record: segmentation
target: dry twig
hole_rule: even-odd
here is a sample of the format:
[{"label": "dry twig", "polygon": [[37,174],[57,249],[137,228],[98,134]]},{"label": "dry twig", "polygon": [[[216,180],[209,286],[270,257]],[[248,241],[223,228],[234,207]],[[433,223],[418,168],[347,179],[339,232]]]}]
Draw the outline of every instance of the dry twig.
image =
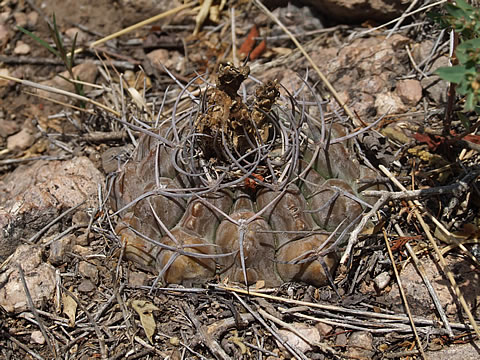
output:
[{"label": "dry twig", "polygon": [[[415,266],[426,286],[431,296],[438,313],[447,331],[450,338],[453,338],[454,335],[451,327],[447,317],[432,285],[430,281],[427,276],[426,272],[423,266],[416,255],[410,244],[407,242],[405,245],[409,254],[413,261]],[[403,232],[398,224],[394,224],[395,228],[400,236],[404,236]]]},{"label": "dry twig", "polygon": [[[415,216],[419,222],[435,252],[437,255],[441,266],[443,271],[447,276],[451,284],[453,289],[459,300],[476,334],[480,339],[480,330],[462,294],[460,289],[457,284],[453,274],[449,268],[439,248],[428,227],[418,209],[410,199],[408,202]],[[406,192],[406,188],[391,174],[389,170],[382,165],[379,165],[380,169],[389,177],[394,184],[402,190]]]},{"label": "dry twig", "polygon": [[399,290],[410,322],[411,327],[415,337],[418,349],[423,359],[426,359],[426,355],[425,355],[421,341],[418,335],[417,329],[415,325],[405,293],[397,268],[393,254],[389,242],[387,234],[384,228],[382,228],[385,242],[390,259],[392,263],[392,267],[395,274]]},{"label": "dry twig", "polygon": [[357,120],[357,119],[347,105],[340,98],[338,94],[335,89],[322,72],[304,48],[291,32],[287,29],[275,15],[271,12],[268,9],[260,0],[254,0],[254,3],[266,14],[275,22],[279,25],[282,30],[286,33],[305,57],[318,74],[320,78],[337,102],[344,110],[347,115],[357,126],[361,125]]}]

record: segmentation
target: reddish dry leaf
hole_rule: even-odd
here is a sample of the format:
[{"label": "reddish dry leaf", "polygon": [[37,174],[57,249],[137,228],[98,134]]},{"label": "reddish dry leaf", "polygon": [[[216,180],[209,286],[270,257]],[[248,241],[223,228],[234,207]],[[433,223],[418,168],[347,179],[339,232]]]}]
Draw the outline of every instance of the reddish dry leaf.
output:
[{"label": "reddish dry leaf", "polygon": [[[252,189],[256,189],[256,185],[257,185],[255,181],[251,178],[246,178],[245,181],[245,186]],[[252,173],[252,176],[257,179],[261,181],[264,181],[264,177],[263,176],[258,174]]]},{"label": "reddish dry leaf", "polygon": [[260,57],[262,53],[266,50],[266,41],[264,40],[262,40],[258,46],[250,53],[250,60],[254,60],[259,57]]},{"label": "reddish dry leaf", "polygon": [[253,49],[255,44],[255,39],[259,36],[259,32],[257,26],[253,25],[248,34],[247,37],[241,46],[239,52],[240,55],[244,57],[248,55]]},{"label": "reddish dry leaf", "polygon": [[254,180],[250,178],[247,178],[243,181],[245,182],[244,184],[246,187],[251,189],[254,190],[256,189],[256,184]]},{"label": "reddish dry leaf", "polygon": [[[444,137],[440,136],[425,134],[420,133],[416,133],[412,136],[420,143],[426,143],[431,151],[436,151],[442,144],[446,144],[449,140]],[[480,144],[480,136],[470,134],[462,137],[462,139],[476,144]],[[458,135],[453,131],[449,132],[454,136]]]},{"label": "reddish dry leaf", "polygon": [[480,144],[480,136],[476,135],[471,135],[467,135],[466,136],[462,138],[465,140],[476,144]]},{"label": "reddish dry leaf", "polygon": [[426,143],[431,151],[436,151],[439,146],[447,140],[443,137],[439,136],[420,133],[416,133],[412,136],[420,143]]}]

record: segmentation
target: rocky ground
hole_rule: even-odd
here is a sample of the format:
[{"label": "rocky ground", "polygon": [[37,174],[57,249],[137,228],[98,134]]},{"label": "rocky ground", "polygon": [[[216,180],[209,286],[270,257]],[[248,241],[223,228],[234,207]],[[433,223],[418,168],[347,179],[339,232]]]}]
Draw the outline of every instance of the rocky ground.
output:
[{"label": "rocky ground", "polygon": [[[432,73],[436,68],[448,64],[448,35],[429,20],[424,10],[384,27],[378,26],[405,13],[409,2],[397,2],[398,9],[385,1],[360,2],[340,1],[311,1],[311,7],[295,1],[270,10],[291,30],[355,117],[349,120],[317,72],[276,23],[251,1],[239,1],[211,8],[210,15],[200,26],[196,20],[201,8],[193,6],[97,46],[95,51],[88,46],[91,42],[182,4],[178,1],[37,1],[3,0],[0,5],[0,76],[0,114],[0,292],[0,351],[4,359],[39,358],[160,358],[267,358],[421,358],[400,291],[404,291],[426,358],[479,358],[480,352],[474,330],[427,235],[432,232],[468,308],[478,323],[480,292],[478,244],[478,136],[474,133],[451,142],[444,137],[442,120],[447,100],[447,85]],[[389,198],[375,210],[346,261],[334,274],[338,295],[329,285],[320,288],[292,282],[270,290],[259,284],[247,291],[216,279],[201,287],[152,287],[157,275],[146,272],[133,263],[122,259],[124,248],[112,230],[117,220],[107,202],[110,181],[130,154],[140,134],[114,119],[125,116],[151,122],[165,96],[164,115],[170,113],[180,89],[172,78],[184,85],[199,73],[213,82],[220,61],[243,58],[250,51],[251,76],[264,82],[275,79],[293,93],[306,80],[325,101],[326,121],[341,118],[355,131],[379,120],[374,127],[354,139],[354,155],[377,171],[376,180],[391,192],[400,190],[380,169],[385,166],[408,189],[445,189],[425,197],[412,197],[421,202],[410,207],[407,197]],[[70,46],[76,33],[78,47],[85,49],[77,55],[74,75],[84,82],[84,96],[117,111],[117,116],[95,105],[14,82],[13,77],[73,92],[75,87],[58,75],[69,77],[61,60],[15,27],[20,25],[52,43],[48,28],[53,12],[65,45]],[[430,281],[439,305],[435,304],[420,274]],[[415,209],[421,210],[429,230],[415,217]],[[463,131],[460,119],[452,125],[456,134]],[[386,237],[393,251],[394,266],[387,252]],[[254,25],[258,31],[258,39],[249,34]],[[420,0],[414,10],[432,2]],[[232,52],[232,26],[236,43]],[[393,270],[400,272],[401,286]],[[412,261],[410,250],[419,258]]]}]

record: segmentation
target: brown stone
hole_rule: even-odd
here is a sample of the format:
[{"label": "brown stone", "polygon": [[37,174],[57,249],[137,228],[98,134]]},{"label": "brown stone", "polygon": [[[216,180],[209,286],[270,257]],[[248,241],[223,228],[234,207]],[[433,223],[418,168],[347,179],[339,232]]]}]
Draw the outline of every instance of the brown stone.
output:
[{"label": "brown stone", "polygon": [[25,27],[27,24],[27,15],[23,12],[17,11],[19,12],[14,12],[13,16],[14,16],[16,26]]},{"label": "brown stone", "polygon": [[146,273],[137,271],[130,271],[128,274],[128,282],[130,286],[145,286],[148,282],[148,276]]},{"label": "brown stone", "polygon": [[311,5],[321,13],[323,13],[326,17],[335,19],[342,22],[361,22],[367,20],[375,20],[381,22],[385,22],[399,16],[404,12],[410,2],[406,0],[395,1],[381,0],[303,0]]},{"label": "brown stone", "polygon": [[365,331],[356,331],[351,333],[348,339],[347,347],[348,347],[347,353],[349,357],[354,358],[368,358],[366,359],[372,358],[375,352],[373,346],[373,336],[371,332]]},{"label": "brown stone", "polygon": [[10,38],[11,34],[7,26],[3,24],[0,24],[0,48],[3,48],[8,42]]},{"label": "brown stone", "polygon": [[14,171],[6,176],[0,183],[0,241],[0,260],[12,253],[18,244],[19,239],[28,239],[66,209],[77,205],[85,201],[84,206],[92,206],[96,205],[97,188],[99,183],[103,183],[104,177],[86,157],[79,157],[66,161],[41,161],[31,164],[20,166]]},{"label": "brown stone", "polygon": [[[437,103],[445,104],[447,101],[447,95],[448,83],[442,80],[437,76],[432,74],[428,78],[424,78],[420,81],[423,88],[428,96],[430,98]],[[439,67],[449,66],[449,60],[447,56],[442,56],[434,61],[431,67],[431,72],[435,71]]]},{"label": "brown stone", "polygon": [[13,51],[15,55],[26,55],[30,53],[30,46],[22,41],[18,40],[20,41],[17,41],[14,51]]},{"label": "brown stone", "polygon": [[414,79],[404,79],[406,80],[401,80],[397,82],[396,92],[404,104],[410,106],[414,106],[421,100],[422,96],[422,87],[419,81]]},{"label": "brown stone", "polygon": [[79,285],[77,289],[79,290],[77,291],[84,293],[88,293],[93,291],[97,288],[96,287],[89,279],[84,279]]},{"label": "brown stone", "polygon": [[[292,331],[282,329],[278,331],[278,333],[282,339],[288,343],[293,348],[298,350],[303,353],[312,350],[311,346],[300,337]],[[305,338],[306,338],[312,343],[316,343],[320,342],[320,336],[319,332],[317,328],[304,323],[294,323],[290,325],[300,334]],[[278,346],[284,351],[287,350],[277,341]]]},{"label": "brown stone", "polygon": [[0,305],[8,312],[20,313],[29,309],[22,280],[19,273],[18,266],[22,267],[29,292],[34,305],[38,309],[42,309],[46,302],[51,300],[53,296],[55,287],[55,269],[49,264],[43,263],[42,258],[43,253],[39,246],[29,245],[21,245],[9,260],[9,262],[5,272],[0,275],[0,283],[5,284],[0,290]]},{"label": "brown stone", "polygon": [[23,128],[21,131],[14,135],[9,136],[7,140],[7,148],[11,151],[19,151],[28,149],[34,142],[36,137],[32,134],[31,130],[27,128]]},{"label": "brown stone", "polygon": [[53,241],[50,247],[50,253],[48,259],[51,264],[55,265],[59,265],[67,261],[67,257],[66,256],[67,252],[71,251],[72,241],[73,235],[69,236],[66,236],[60,239]]},{"label": "brown stone", "polygon": [[326,336],[331,333],[331,332],[333,329],[333,327],[327,324],[320,322],[318,322],[315,326],[319,332],[322,336]]},{"label": "brown stone", "polygon": [[39,15],[37,12],[33,11],[32,11],[27,14],[27,23],[30,28],[34,28],[36,25],[38,21]]},{"label": "brown stone", "polygon": [[19,131],[20,128],[20,124],[16,121],[14,120],[0,119],[0,137],[7,137],[14,134]]},{"label": "brown stone", "polygon": [[84,277],[90,279],[93,283],[97,283],[98,281],[99,272],[97,266],[94,264],[90,262],[85,261],[81,261],[79,264],[78,269],[79,273]]},{"label": "brown stone", "polygon": [[182,61],[182,57],[180,53],[176,51],[169,51],[165,49],[157,49],[147,54],[147,58],[148,58],[153,67],[163,72],[164,70],[163,66],[170,70],[177,71],[177,72],[181,70]]},{"label": "brown stone", "polygon": [[65,35],[71,39],[73,41],[76,35],[76,44],[80,44],[84,43],[88,40],[88,36],[86,33],[75,27],[71,27],[73,28],[70,28],[65,31]]},{"label": "brown stone", "polygon": [[[75,79],[79,79],[82,81],[90,83],[94,83],[97,76],[98,72],[97,66],[92,62],[86,62],[81,64],[74,67],[73,72]],[[69,82],[63,78],[70,78],[68,71],[64,71],[57,76],[49,80],[41,82],[41,84],[59,89],[64,90],[75,93],[75,86],[70,82]],[[53,93],[43,90],[36,90],[40,95],[55,99],[61,101],[67,101],[70,99],[65,96]]]}]

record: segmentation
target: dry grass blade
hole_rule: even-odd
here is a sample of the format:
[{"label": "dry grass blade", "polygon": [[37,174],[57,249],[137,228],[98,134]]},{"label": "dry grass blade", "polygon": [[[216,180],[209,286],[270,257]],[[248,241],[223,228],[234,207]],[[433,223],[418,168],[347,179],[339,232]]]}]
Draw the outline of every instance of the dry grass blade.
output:
[{"label": "dry grass blade", "polygon": [[356,126],[363,125],[358,122],[352,111],[349,108],[340,98],[338,94],[335,89],[322,72],[304,48],[291,32],[287,29],[275,15],[271,12],[268,9],[262,2],[258,0],[254,0],[254,3],[268,16],[281,27],[281,28],[290,38],[315,70],[319,76],[322,81],[331,93],[337,102],[344,110],[348,117],[353,121]]},{"label": "dry grass blade", "polygon": [[293,347],[281,338],[275,330],[265,322],[265,320],[248,305],[238,294],[234,292],[233,294],[238,301],[245,307],[245,309],[249,312],[281,343],[295,359],[301,360],[306,359],[305,355]]},{"label": "dry grass blade", "polygon": [[371,218],[374,217],[381,207],[388,199],[389,195],[387,194],[382,194],[380,197],[369,211],[368,213],[363,216],[360,222],[352,232],[351,232],[347,246],[340,260],[340,264],[345,264],[348,259],[349,259],[351,254],[354,247],[358,241],[358,236],[363,229]]},{"label": "dry grass blade", "polygon": [[387,36],[387,39],[395,32],[402,23],[407,16],[409,16],[407,14],[414,8],[418,1],[419,0],[415,0],[411,2],[411,3],[405,11],[404,14],[402,14],[394,26],[389,32]]},{"label": "dry grass blade", "polygon": [[52,344],[51,340],[46,331],[46,329],[41,318],[40,317],[34,305],[25,277],[23,269],[19,264],[17,268],[18,269],[21,280],[25,293],[28,305],[34,316],[37,321],[39,327],[44,338],[51,350],[55,357],[58,358],[58,354],[57,347]]},{"label": "dry grass blade", "polygon": [[140,22],[131,26],[109,35],[90,44],[91,49],[92,48],[101,44],[105,43],[105,42],[123,35],[135,30],[144,26],[152,23],[161,19],[172,15],[182,10],[192,7],[196,5],[197,1],[193,1],[182,5]]},{"label": "dry grass blade", "polygon": [[335,350],[329,346],[325,345],[321,343],[313,342],[307,337],[301,333],[291,325],[279,319],[268,313],[264,309],[259,309],[258,311],[260,315],[283,327],[293,333],[300,338],[305,342],[311,346],[317,346],[322,349],[322,351],[329,353],[335,356],[339,356],[338,355]]},{"label": "dry grass blade", "polygon": [[90,114],[94,114],[93,110],[88,110],[77,106],[60,101],[54,99],[47,96],[44,96],[40,94],[28,91],[25,91],[26,94],[34,96],[48,101],[52,103],[58,104],[66,108],[68,108],[83,112],[84,113]]},{"label": "dry grass blade", "polygon": [[231,7],[230,11],[231,23],[231,28],[232,48],[232,56],[234,65],[237,67],[239,66],[239,63],[237,55],[236,40],[236,32],[235,11],[235,7]]},{"label": "dry grass blade", "polygon": [[418,335],[417,329],[414,322],[410,309],[400,277],[391,248],[389,242],[387,234],[384,228],[382,229],[383,233],[385,242],[390,259],[392,263],[392,267],[396,278],[399,290],[410,322],[416,341],[418,349],[420,352],[423,359],[426,359],[426,355],[425,355],[421,341]]},{"label": "dry grass blade", "polygon": [[84,96],[78,95],[78,94],[63,90],[48,86],[39,84],[28,80],[24,80],[17,78],[5,75],[0,75],[0,79],[10,80],[26,86],[32,87],[37,89],[62,95],[79,100],[84,101],[100,108],[116,116],[120,116],[120,113],[98,102]]},{"label": "dry grass blade", "polygon": [[210,11],[210,9],[213,3],[213,0],[204,0],[199,12],[197,15],[195,28],[193,34],[197,35],[200,29],[207,17]]},{"label": "dry grass blade", "polygon": [[425,5],[420,8],[413,11],[402,14],[401,16],[388,22],[373,28],[363,31],[359,33],[352,33],[351,38],[358,38],[381,29],[397,22],[401,19],[422,12],[431,8],[442,4],[451,0],[441,0],[434,3]]},{"label": "dry grass blade", "polygon": [[[450,338],[452,339],[454,336],[453,332],[447,317],[438,297],[430,281],[427,276],[426,272],[423,266],[420,262],[411,245],[407,242],[405,246],[408,252],[414,263],[416,268],[425,284],[428,290],[436,308],[439,315],[447,331]],[[403,232],[398,224],[394,224],[395,228],[397,232],[400,236],[404,236]]]},{"label": "dry grass blade", "polygon": [[201,337],[203,341],[205,346],[206,346],[211,350],[214,355],[216,359],[221,360],[226,359],[224,360],[232,359],[228,355],[218,343],[215,339],[213,339],[207,330],[205,326],[201,324],[200,320],[195,315],[189,304],[184,304],[183,309],[188,317],[193,323],[197,331]]},{"label": "dry grass blade", "polygon": [[[441,266],[443,271],[447,276],[453,288],[454,292],[458,298],[477,336],[480,338],[480,330],[467,304],[455,279],[453,274],[449,268],[444,257],[441,252],[427,225],[424,220],[418,209],[413,202],[409,199],[408,203],[412,210],[415,216],[419,222],[435,252],[438,257]],[[382,165],[378,166],[392,181],[398,187],[402,190],[406,192],[406,188],[391,174],[391,172]]]},{"label": "dry grass blade", "polygon": [[108,351],[105,343],[105,339],[97,323],[93,317],[78,298],[74,294],[68,290],[61,284],[62,291],[71,297],[77,304],[82,310],[85,314],[90,322],[93,326],[96,333],[100,349],[102,359],[108,359]]},{"label": "dry grass blade", "polygon": [[[402,314],[393,314],[381,313],[370,311],[357,310],[339,306],[304,301],[281,297],[250,290],[249,292],[243,289],[225,286],[217,284],[209,284],[214,288],[220,291],[225,291],[231,293],[236,293],[263,298],[282,303],[290,304],[298,306],[304,306],[311,309],[317,309],[322,311],[337,312],[350,315],[347,320],[351,322],[354,317],[363,317],[382,320],[381,321],[386,323],[390,327],[387,329],[378,329],[378,324],[375,323],[376,330],[381,330],[379,331],[371,331],[380,333],[391,332],[393,327],[393,322],[398,322],[397,325],[403,325],[400,329],[404,332],[411,332],[411,327],[405,324],[409,322],[409,317]],[[421,325],[435,327],[438,325],[438,321],[418,317],[414,317],[413,320],[417,326]],[[459,323],[451,323],[451,327],[471,330],[471,327],[467,325]],[[438,333],[444,334],[446,332],[442,330],[442,331]],[[428,330],[432,331],[433,329]]]}]

